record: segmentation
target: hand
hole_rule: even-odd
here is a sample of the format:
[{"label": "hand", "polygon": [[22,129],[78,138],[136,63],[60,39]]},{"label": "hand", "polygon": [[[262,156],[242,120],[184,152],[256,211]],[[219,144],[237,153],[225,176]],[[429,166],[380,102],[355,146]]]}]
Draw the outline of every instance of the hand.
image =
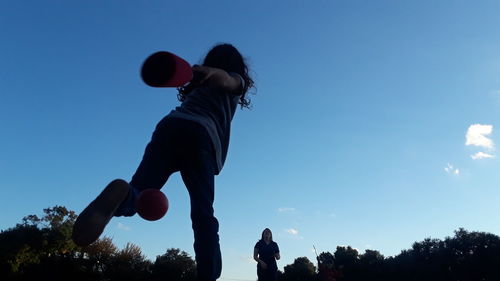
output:
[{"label": "hand", "polygon": [[261,261],[260,264],[262,268],[263,269],[267,269],[267,264],[265,262]]}]

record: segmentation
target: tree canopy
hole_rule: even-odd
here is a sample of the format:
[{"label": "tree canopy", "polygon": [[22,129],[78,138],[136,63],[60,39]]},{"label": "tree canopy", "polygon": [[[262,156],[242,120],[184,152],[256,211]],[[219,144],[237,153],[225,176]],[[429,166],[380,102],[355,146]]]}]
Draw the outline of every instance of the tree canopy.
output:
[{"label": "tree canopy", "polygon": [[[14,227],[0,231],[0,275],[3,280],[37,280],[41,279],[56,280],[151,280],[192,281],[196,280],[196,263],[186,252],[175,248],[169,249],[153,262],[146,258],[139,246],[129,242],[123,249],[118,249],[110,237],[104,237],[85,248],[78,247],[71,240],[72,227],[76,218],[76,213],[61,206],[43,209],[44,216],[29,215],[23,218],[21,222]],[[396,256],[386,257],[376,250],[367,250],[362,254],[350,246],[339,246],[332,252],[322,252],[317,259],[332,261],[337,280],[354,281],[368,280],[375,281],[424,280],[428,281],[459,280],[500,280],[500,272],[495,268],[500,262],[500,237],[491,233],[473,232],[460,228],[454,232],[454,237],[447,237],[443,240],[430,238],[415,243]],[[292,264],[284,266],[284,271],[278,274],[278,281],[321,281],[316,260],[312,262],[306,257],[297,257]]]}]

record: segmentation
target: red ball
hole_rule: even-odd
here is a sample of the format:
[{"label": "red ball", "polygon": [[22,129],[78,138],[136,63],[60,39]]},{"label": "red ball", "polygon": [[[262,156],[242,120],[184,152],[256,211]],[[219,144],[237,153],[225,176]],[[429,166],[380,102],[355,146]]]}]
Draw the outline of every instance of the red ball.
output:
[{"label": "red ball", "polygon": [[140,192],[136,200],[136,205],[137,213],[144,219],[149,221],[153,221],[161,219],[165,215],[167,211],[169,206],[167,197],[164,193],[157,189],[147,189]]}]

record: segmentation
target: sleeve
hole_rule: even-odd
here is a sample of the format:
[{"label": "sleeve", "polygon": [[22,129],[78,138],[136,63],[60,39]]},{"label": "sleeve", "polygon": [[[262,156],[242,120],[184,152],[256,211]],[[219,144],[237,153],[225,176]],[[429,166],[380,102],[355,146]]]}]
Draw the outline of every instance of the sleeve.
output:
[{"label": "sleeve", "polygon": [[259,241],[255,244],[254,248],[256,249],[259,249],[260,251],[260,241]]},{"label": "sleeve", "polygon": [[275,245],[274,253],[280,253],[279,247],[277,243],[274,243]]},{"label": "sleeve", "polygon": [[232,76],[238,77],[240,79],[241,85],[241,93],[243,93],[244,88],[245,90],[245,85],[246,85],[245,81],[242,77],[242,76],[235,72],[230,72],[229,74]]}]

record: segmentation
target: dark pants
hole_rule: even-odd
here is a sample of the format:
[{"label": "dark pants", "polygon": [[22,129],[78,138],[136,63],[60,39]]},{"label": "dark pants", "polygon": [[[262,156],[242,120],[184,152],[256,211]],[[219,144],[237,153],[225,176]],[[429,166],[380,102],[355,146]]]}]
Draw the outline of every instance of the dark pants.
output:
[{"label": "dark pants", "polygon": [[142,190],[150,188],[161,189],[172,173],[179,171],[190,195],[192,228],[194,232],[194,246],[199,280],[212,281],[220,277],[222,266],[218,232],[219,225],[213,211],[214,194],[215,160],[213,147],[206,129],[196,122],[182,119],[166,117],[158,123],[151,140],[147,146],[142,160],[130,183],[133,189],[128,198],[115,214],[115,216],[130,216],[136,213],[134,204],[136,195]]},{"label": "dark pants", "polygon": [[276,281],[277,279],[277,269],[262,269],[258,264],[257,273],[258,277],[258,281]]}]

